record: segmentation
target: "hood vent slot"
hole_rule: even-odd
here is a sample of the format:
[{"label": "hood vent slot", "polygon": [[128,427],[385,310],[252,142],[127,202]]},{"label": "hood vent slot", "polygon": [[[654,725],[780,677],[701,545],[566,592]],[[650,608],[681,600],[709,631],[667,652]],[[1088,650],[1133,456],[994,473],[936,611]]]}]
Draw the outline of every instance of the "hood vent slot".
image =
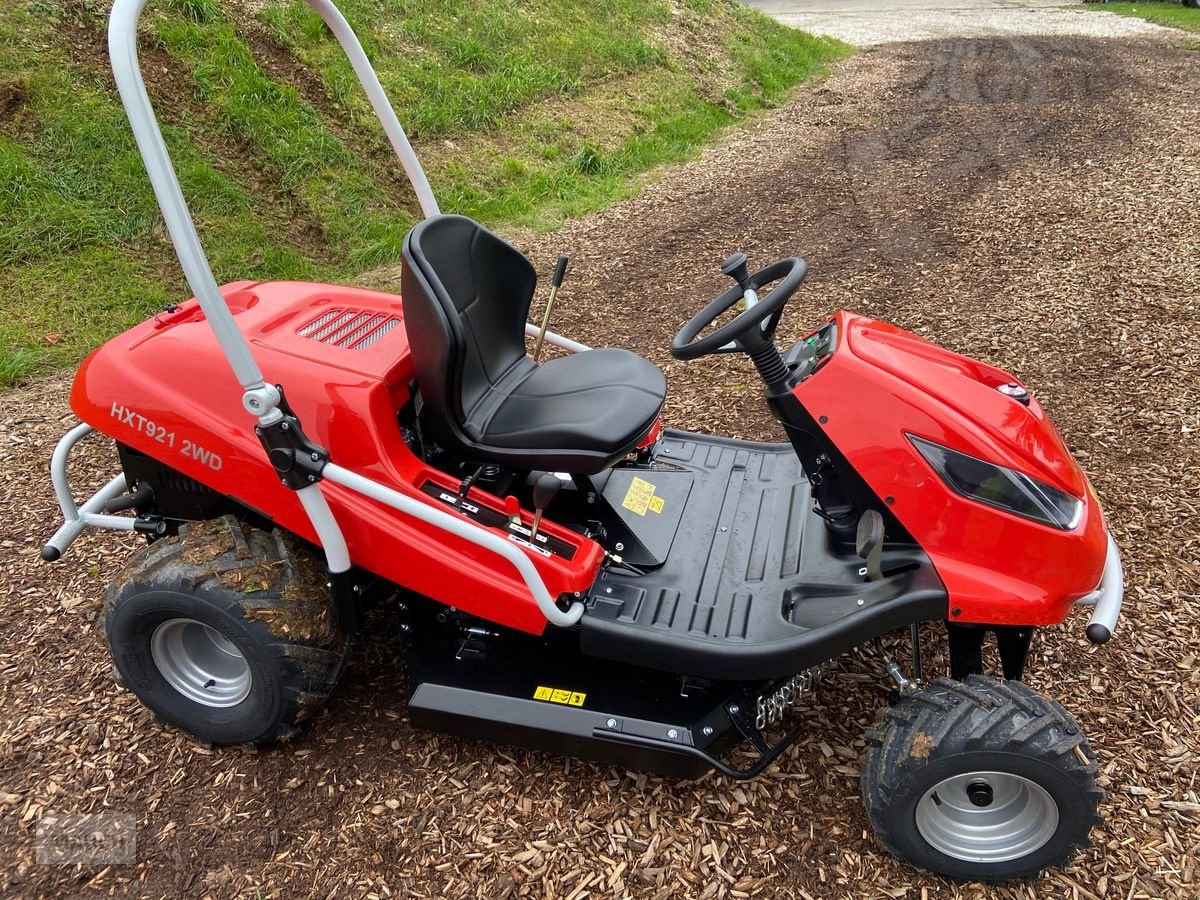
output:
[{"label": "hood vent slot", "polygon": [[324,344],[354,350],[366,349],[399,325],[402,321],[398,316],[386,313],[337,308],[326,311],[298,329],[297,334]]}]

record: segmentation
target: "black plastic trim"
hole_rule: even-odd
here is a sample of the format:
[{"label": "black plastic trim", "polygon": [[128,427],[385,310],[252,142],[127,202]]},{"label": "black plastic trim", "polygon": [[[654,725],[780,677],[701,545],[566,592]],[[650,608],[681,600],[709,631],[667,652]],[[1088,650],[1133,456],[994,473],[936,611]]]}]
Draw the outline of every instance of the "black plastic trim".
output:
[{"label": "black plastic trim", "polygon": [[307,438],[298,419],[288,404],[282,386],[278,385],[279,399],[277,408],[282,417],[270,425],[255,427],[255,431],[267,453],[268,459],[285,486],[295,491],[312,485],[323,479],[323,470],[329,461],[329,451]]}]

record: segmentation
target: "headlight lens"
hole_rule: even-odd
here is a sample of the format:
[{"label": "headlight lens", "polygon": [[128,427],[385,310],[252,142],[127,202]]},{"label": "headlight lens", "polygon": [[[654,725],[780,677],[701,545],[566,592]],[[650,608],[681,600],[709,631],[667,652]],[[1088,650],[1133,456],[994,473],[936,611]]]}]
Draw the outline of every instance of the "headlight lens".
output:
[{"label": "headlight lens", "polygon": [[967,497],[1060,529],[1068,530],[1078,526],[1083,507],[1082,500],[1020,472],[984,461],[910,434],[909,439],[924,458],[951,488]]}]

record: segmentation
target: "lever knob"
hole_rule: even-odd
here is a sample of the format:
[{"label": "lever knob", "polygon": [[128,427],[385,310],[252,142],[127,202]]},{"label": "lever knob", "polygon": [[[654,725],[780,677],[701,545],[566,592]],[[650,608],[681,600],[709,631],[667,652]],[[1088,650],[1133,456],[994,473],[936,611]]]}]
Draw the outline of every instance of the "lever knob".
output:
[{"label": "lever knob", "polygon": [[545,509],[560,489],[562,485],[561,481],[554,475],[550,473],[542,473],[536,480],[533,486],[532,499],[535,510],[541,511]]},{"label": "lever knob", "polygon": [[559,256],[551,283],[554,288],[561,287],[566,273],[569,257],[565,254]]},{"label": "lever knob", "polygon": [[743,252],[735,252],[727,257],[721,266],[722,273],[732,278],[745,290],[749,288],[748,258]]},{"label": "lever knob", "polygon": [[532,497],[535,513],[530,532],[530,542],[536,544],[540,525],[544,511],[563,484],[556,476],[550,473],[542,473],[535,481],[533,486]]},{"label": "lever knob", "polygon": [[508,494],[504,499],[505,512],[510,522],[520,523],[521,515],[521,508],[517,497]]}]

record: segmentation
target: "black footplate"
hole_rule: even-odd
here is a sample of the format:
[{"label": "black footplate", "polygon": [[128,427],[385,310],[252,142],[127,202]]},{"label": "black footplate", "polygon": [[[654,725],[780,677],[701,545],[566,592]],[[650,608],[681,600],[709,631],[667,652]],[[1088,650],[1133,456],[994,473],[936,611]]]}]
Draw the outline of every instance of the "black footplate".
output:
[{"label": "black footplate", "polygon": [[835,544],[814,506],[809,483],[790,445],[748,442],[667,431],[654,460],[669,467],[636,472],[649,486],[629,502],[640,509],[647,493],[657,497],[656,475],[691,476],[683,510],[672,510],[670,551],[662,565],[640,574],[614,567],[603,572],[589,593],[587,612],[581,622],[581,649],[587,654],[672,671],[725,679],[771,679],[810,668],[876,636],[919,621],[946,618],[947,594],[924,553],[917,546],[889,544],[882,558],[883,579],[867,582],[865,564],[852,547]]}]

